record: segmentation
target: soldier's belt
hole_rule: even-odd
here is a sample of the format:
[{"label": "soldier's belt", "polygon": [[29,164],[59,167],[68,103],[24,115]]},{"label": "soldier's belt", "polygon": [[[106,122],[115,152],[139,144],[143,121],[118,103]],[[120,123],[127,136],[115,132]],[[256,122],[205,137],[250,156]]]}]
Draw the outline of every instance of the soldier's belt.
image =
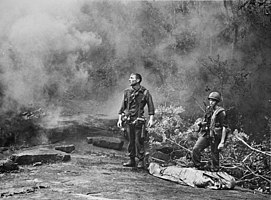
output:
[{"label": "soldier's belt", "polygon": [[138,125],[141,124],[145,124],[146,121],[145,118],[137,117],[139,118],[136,118],[133,122],[132,120],[132,124]]}]

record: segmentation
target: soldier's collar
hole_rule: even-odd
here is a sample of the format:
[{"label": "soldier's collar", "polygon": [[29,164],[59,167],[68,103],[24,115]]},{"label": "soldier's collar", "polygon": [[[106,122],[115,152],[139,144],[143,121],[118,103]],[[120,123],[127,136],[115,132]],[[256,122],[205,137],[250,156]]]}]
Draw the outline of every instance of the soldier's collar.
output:
[{"label": "soldier's collar", "polygon": [[144,87],[140,85],[141,86],[137,89],[134,89],[132,86],[131,89],[133,92],[144,92],[145,90],[145,88]]}]

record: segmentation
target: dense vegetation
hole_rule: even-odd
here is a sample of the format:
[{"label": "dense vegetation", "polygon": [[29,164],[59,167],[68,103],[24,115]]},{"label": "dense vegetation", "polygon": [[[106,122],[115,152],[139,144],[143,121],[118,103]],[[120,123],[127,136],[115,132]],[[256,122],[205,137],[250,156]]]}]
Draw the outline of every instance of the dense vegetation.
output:
[{"label": "dense vegetation", "polygon": [[[149,147],[148,149],[150,160],[157,161],[164,165],[169,165],[176,164],[183,167],[186,167],[192,164],[191,153],[193,147],[198,137],[199,131],[198,123],[191,124],[183,117],[184,110],[182,107],[166,106],[159,106],[156,111],[157,119],[156,125],[152,128],[148,128],[149,138]],[[258,144],[252,142],[248,144],[249,137],[245,132],[236,130],[231,132],[227,137],[225,148],[220,153],[220,171],[224,171],[235,177],[237,185],[255,190],[261,192],[270,193],[270,188],[271,178],[270,180],[271,166],[270,139],[262,139],[262,143]],[[212,164],[211,165],[210,148],[207,148],[202,154],[202,163],[205,163],[205,169],[210,171]],[[161,153],[157,155],[157,152],[163,152]]]}]

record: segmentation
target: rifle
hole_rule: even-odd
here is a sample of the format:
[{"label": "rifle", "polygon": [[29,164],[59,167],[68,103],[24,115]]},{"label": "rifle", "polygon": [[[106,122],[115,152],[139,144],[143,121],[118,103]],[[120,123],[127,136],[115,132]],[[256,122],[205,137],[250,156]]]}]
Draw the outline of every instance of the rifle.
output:
[{"label": "rifle", "polygon": [[201,129],[201,131],[205,131],[205,132],[209,131],[210,122],[211,116],[212,118],[213,111],[211,107],[210,106],[206,106],[204,113],[203,119],[202,121],[199,125]]},{"label": "rifle", "polygon": [[194,96],[193,99],[194,99],[196,103],[202,111],[203,111],[204,115],[202,118],[202,121],[197,125],[200,127],[198,131],[198,132],[202,131],[207,132],[209,130],[210,120],[210,119],[212,115],[212,111],[209,105],[208,107],[204,101],[203,103],[205,107],[203,108]]},{"label": "rifle", "polygon": [[195,101],[200,108],[204,113],[204,116],[202,117],[202,121],[198,124],[199,128],[198,132],[202,132],[204,134],[202,135],[210,134],[209,136],[213,139],[212,140],[214,139],[213,134],[211,134],[210,127],[210,123],[213,112],[213,111],[212,107],[208,106],[207,106],[205,102],[203,102],[205,107],[204,109],[194,97],[194,99]]}]

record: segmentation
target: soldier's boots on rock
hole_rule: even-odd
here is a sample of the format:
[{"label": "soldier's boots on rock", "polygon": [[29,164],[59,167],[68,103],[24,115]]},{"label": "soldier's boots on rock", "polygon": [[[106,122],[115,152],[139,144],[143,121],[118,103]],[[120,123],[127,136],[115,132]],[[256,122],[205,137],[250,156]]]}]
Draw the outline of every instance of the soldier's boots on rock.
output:
[{"label": "soldier's boots on rock", "polygon": [[134,158],[130,158],[130,160],[128,162],[124,163],[123,164],[124,167],[135,167],[136,165],[135,159]]}]

